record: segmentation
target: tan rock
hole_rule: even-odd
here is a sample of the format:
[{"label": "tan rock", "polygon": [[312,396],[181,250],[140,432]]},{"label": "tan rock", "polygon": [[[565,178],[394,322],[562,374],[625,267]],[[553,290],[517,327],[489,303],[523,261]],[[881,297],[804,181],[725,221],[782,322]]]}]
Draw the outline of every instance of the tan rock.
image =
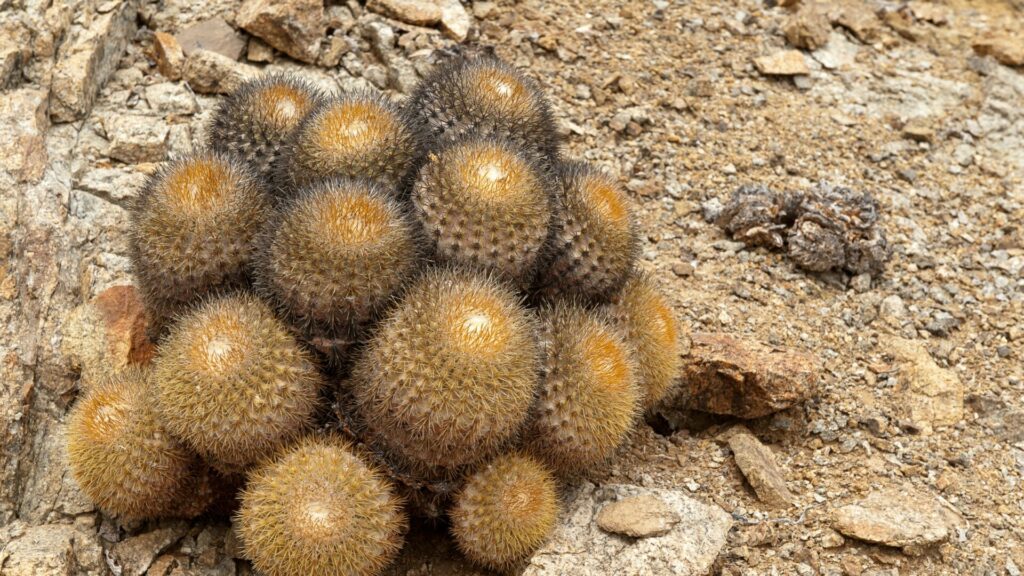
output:
[{"label": "tan rock", "polygon": [[868,44],[874,42],[880,29],[880,22],[877,16],[867,3],[854,0],[848,0],[830,4],[829,13],[830,20],[847,29],[860,41]]},{"label": "tan rock", "polygon": [[249,40],[246,57],[249,62],[266,63],[274,62],[274,51],[272,47],[259,38],[253,37]]},{"label": "tan rock", "polygon": [[13,19],[0,22],[0,89],[16,83],[21,73],[21,67],[28,62],[32,55],[30,42],[31,34],[28,28],[23,22]]},{"label": "tan rock", "polygon": [[[675,576],[703,576],[710,573],[713,565],[727,542],[727,536],[733,523],[731,516],[717,505],[701,502],[682,490],[659,489],[625,485],[606,485],[599,488],[585,482],[567,494],[565,509],[551,538],[530,558],[522,576],[670,575]],[[597,524],[596,517],[609,503],[644,496],[653,497],[678,520],[665,533],[625,542],[621,535],[609,533]]]},{"label": "tan rock", "polygon": [[799,50],[787,50],[754,59],[754,64],[761,73],[767,75],[777,75],[782,76],[805,75],[810,72],[803,55]]},{"label": "tan rock", "polygon": [[104,126],[110,143],[106,153],[109,157],[128,164],[162,161],[166,155],[169,126],[161,119],[143,115],[118,113],[104,119]]},{"label": "tan rock", "polygon": [[73,367],[81,371],[83,387],[87,387],[96,379],[121,370],[131,364],[143,364],[149,362],[155,354],[155,346],[147,336],[147,322],[145,310],[134,286],[121,285],[108,288],[88,302],[75,308],[69,315],[63,325],[62,351]]},{"label": "tan rock", "polygon": [[411,24],[421,26],[430,26],[438,24],[442,17],[442,8],[431,0],[369,0],[365,6],[368,10]]},{"label": "tan rock", "polygon": [[1002,64],[1009,66],[1024,66],[1024,34],[1018,34],[1014,36],[1007,34],[996,34],[976,39],[972,45],[975,52],[981,55],[990,55]]},{"label": "tan rock", "polygon": [[199,50],[192,53],[187,59],[183,74],[184,78],[194,91],[202,93],[230,93],[241,83],[258,75],[258,70],[253,67],[228,58],[220,54],[203,50]]},{"label": "tan rock", "polygon": [[47,103],[48,93],[42,89],[22,88],[5,94],[0,101],[0,142],[3,142],[3,153],[0,153],[0,167],[8,171],[18,180],[24,182],[36,182],[43,176],[48,158],[45,143],[45,134],[49,124],[47,116]]},{"label": "tan rock", "polygon": [[925,118],[916,118],[907,122],[904,126],[902,131],[903,135],[912,140],[920,142],[932,142],[935,136],[935,132],[931,122]]},{"label": "tan rock", "polygon": [[596,521],[600,528],[610,533],[623,535],[635,538],[643,538],[662,535],[670,531],[674,525],[678,523],[680,519],[677,513],[670,508],[664,501],[651,494],[642,494],[637,496],[630,497],[605,505],[598,514]]},{"label": "tan rock", "polygon": [[116,68],[130,36],[135,29],[136,13],[136,2],[128,0],[115,1],[107,11],[96,15],[90,25],[61,46],[51,84],[50,115],[54,122],[70,122],[84,118],[91,109],[96,95]]},{"label": "tan rock", "polygon": [[765,446],[742,425],[731,430],[728,439],[728,444],[734,455],[735,462],[761,501],[773,506],[786,507],[794,504],[795,498],[786,485],[785,477],[770,449]]},{"label": "tan rock", "polygon": [[963,418],[964,390],[959,377],[953,372],[938,366],[923,345],[917,342],[900,338],[890,338],[886,344],[885,351],[897,360],[900,369],[896,391],[898,400],[896,408],[902,417],[910,421],[925,434],[930,434],[935,426],[953,426]]},{"label": "tan rock", "polygon": [[221,54],[235,60],[241,57],[246,48],[246,39],[233,28],[222,18],[216,17],[196,23],[177,33],[176,38],[186,56],[196,50],[207,50]]},{"label": "tan rock", "polygon": [[832,27],[825,13],[815,6],[805,6],[789,17],[783,25],[783,31],[789,43],[798,48],[805,48],[811,50],[815,50],[824,46],[828,42]]},{"label": "tan rock", "polygon": [[833,528],[843,534],[860,540],[900,548],[915,555],[927,547],[947,540],[954,528],[964,522],[958,513],[945,506],[932,496],[912,489],[885,488],[874,492],[859,502],[841,507],[834,512]]},{"label": "tan rock", "polygon": [[166,78],[170,80],[177,80],[181,78],[183,69],[185,62],[185,56],[182,47],[174,36],[157,30],[154,34],[153,54],[156,61],[159,72]]},{"label": "tan rock", "polygon": [[326,22],[322,0],[246,0],[240,8],[236,17],[237,24],[250,33],[261,38],[271,46],[298,60],[309,63],[315,62],[320,50],[320,44],[326,30]]},{"label": "tan rock", "polygon": [[112,555],[122,567],[122,575],[127,576],[141,576],[146,573],[157,557],[184,536],[188,531],[189,527],[186,522],[175,522],[169,525],[136,535],[116,543],[112,547]]},{"label": "tan rock", "polygon": [[950,11],[948,7],[929,2],[913,1],[908,4],[915,18],[940,26],[948,23],[950,18]]},{"label": "tan rock", "polygon": [[62,576],[74,574],[98,574],[106,571],[106,567],[102,565],[102,551],[95,528],[80,528],[70,524],[43,524],[29,527],[0,548],[0,574],[7,576]]},{"label": "tan rock", "polygon": [[755,341],[743,340],[723,333],[697,333],[692,336],[690,348],[683,358],[680,384],[674,397],[667,402],[666,407],[688,409],[747,418],[758,418],[789,407],[810,397],[816,392],[821,369],[819,360],[805,353],[768,347]]},{"label": "tan rock", "polygon": [[460,0],[439,0],[439,4],[441,8],[441,28],[449,37],[459,42],[464,41],[467,37],[472,24],[471,17],[462,4]]}]

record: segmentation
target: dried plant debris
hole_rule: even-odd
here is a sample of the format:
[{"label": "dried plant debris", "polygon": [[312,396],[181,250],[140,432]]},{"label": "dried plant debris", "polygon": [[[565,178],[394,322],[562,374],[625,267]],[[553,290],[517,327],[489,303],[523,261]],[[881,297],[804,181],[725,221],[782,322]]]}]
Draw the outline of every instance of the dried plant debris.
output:
[{"label": "dried plant debris", "polygon": [[751,246],[764,246],[785,250],[799,267],[814,272],[841,270],[855,275],[864,274],[876,275],[882,272],[891,252],[883,230],[877,226],[880,205],[871,194],[822,182],[810,191],[778,193],[762,185],[744,185],[738,188],[716,219],[716,223],[734,238]]}]

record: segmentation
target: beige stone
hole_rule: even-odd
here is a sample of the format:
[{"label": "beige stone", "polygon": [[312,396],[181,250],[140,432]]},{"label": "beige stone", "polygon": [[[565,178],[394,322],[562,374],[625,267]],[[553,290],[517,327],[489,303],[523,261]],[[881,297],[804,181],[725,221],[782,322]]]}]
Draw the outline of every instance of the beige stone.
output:
[{"label": "beige stone", "polygon": [[70,122],[84,118],[91,109],[97,93],[116,68],[130,36],[135,29],[136,2],[129,0],[114,3],[109,11],[96,15],[89,27],[61,46],[51,85],[50,116],[56,122]]},{"label": "beige stone", "polygon": [[733,453],[735,462],[761,501],[773,506],[786,507],[794,504],[795,498],[786,485],[785,477],[770,449],[764,445],[742,425],[732,430],[728,438],[728,444]]},{"label": "beige stone", "polygon": [[181,78],[183,68],[185,61],[185,56],[182,48],[175,37],[164,32],[156,31],[154,35],[153,51],[159,72],[165,77],[170,80],[177,80]]},{"label": "beige stone", "polygon": [[896,388],[897,400],[896,408],[903,417],[917,426],[926,434],[931,433],[934,427],[954,425],[963,418],[964,389],[959,377],[952,371],[939,367],[923,345],[914,341],[894,337],[887,340],[885,350],[897,360],[900,371]]},{"label": "beige stone", "polygon": [[414,25],[425,26],[435,25],[441,21],[442,15],[442,7],[430,0],[369,0],[366,6],[368,10]]},{"label": "beige stone", "polygon": [[600,528],[610,533],[619,534],[635,538],[642,538],[662,535],[668,532],[680,519],[678,515],[661,500],[655,496],[648,494],[644,494],[627,498],[605,505],[598,514],[596,521]]},{"label": "beige stone", "polygon": [[236,18],[237,24],[247,31],[263,40],[273,47],[298,60],[309,63],[315,62],[320,50],[320,44],[326,29],[326,22],[322,0],[245,0],[238,12]]},{"label": "beige stone", "polygon": [[241,83],[258,75],[258,70],[250,65],[243,64],[217,53],[203,50],[198,50],[188,57],[184,71],[184,78],[196,92],[205,93],[230,93]]},{"label": "beige stone", "polygon": [[23,88],[5,94],[0,102],[0,149],[0,165],[21,182],[35,182],[41,178],[46,167],[47,159],[47,151],[45,145],[45,133],[49,125],[47,114],[47,103],[48,93],[43,90]]},{"label": "beige stone", "polygon": [[762,74],[783,76],[804,75],[809,74],[810,71],[802,53],[797,50],[788,50],[754,59],[754,63],[757,68]]}]

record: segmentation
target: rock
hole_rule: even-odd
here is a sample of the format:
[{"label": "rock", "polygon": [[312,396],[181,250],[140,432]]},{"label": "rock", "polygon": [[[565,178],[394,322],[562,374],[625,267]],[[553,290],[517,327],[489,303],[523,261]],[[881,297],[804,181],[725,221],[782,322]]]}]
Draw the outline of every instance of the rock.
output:
[{"label": "rock", "polygon": [[181,78],[182,72],[185,62],[185,57],[183,49],[174,36],[164,32],[156,31],[154,35],[153,51],[159,72],[165,77],[170,80],[177,80]]},{"label": "rock", "polygon": [[185,88],[183,84],[172,82],[166,82],[149,85],[145,88],[144,96],[152,111],[160,113],[185,116],[195,114],[199,110],[194,94]]},{"label": "rock", "polygon": [[146,175],[135,166],[115,166],[94,168],[84,172],[74,182],[75,189],[81,190],[114,204],[121,206],[127,206],[130,200],[135,197],[144,184]]},{"label": "rock", "polygon": [[914,19],[907,9],[900,10],[886,10],[882,16],[882,21],[901,36],[906,39],[912,41],[916,41],[921,37],[922,31],[919,27],[915,26]]},{"label": "rock", "polygon": [[955,527],[964,523],[958,513],[946,507],[929,494],[922,493],[908,487],[898,488],[887,488],[876,491],[857,503],[844,506],[836,510],[833,517],[833,528],[842,534],[861,540],[901,548],[906,552],[917,555],[923,548],[947,540]]},{"label": "rock", "polygon": [[419,82],[419,78],[414,66],[407,59],[396,59],[388,69],[388,81],[390,87],[403,94],[411,94],[415,89]]},{"label": "rock", "polygon": [[898,294],[893,294],[883,299],[879,306],[879,317],[889,325],[897,328],[901,326],[906,317],[907,311],[906,306],[902,298]]},{"label": "rock", "polygon": [[948,7],[929,2],[911,1],[909,7],[915,18],[940,26],[947,24],[949,22],[950,12]]},{"label": "rock", "polygon": [[45,142],[45,134],[49,124],[47,116],[47,101],[48,95],[47,91],[30,88],[21,88],[4,94],[0,106],[0,139],[4,144],[4,151],[0,156],[0,167],[8,171],[18,180],[24,182],[36,182],[41,178],[46,167],[48,158]]},{"label": "rock", "polygon": [[216,17],[196,23],[177,33],[176,38],[186,56],[196,50],[206,50],[218,53],[237,61],[242,55],[246,47],[246,39],[233,28],[222,18]]},{"label": "rock", "polygon": [[857,39],[866,44],[870,44],[877,38],[880,27],[880,23],[874,11],[865,3],[854,0],[845,0],[847,1],[830,4],[829,17],[833,22],[849,30]]},{"label": "rock", "polygon": [[274,61],[274,52],[272,47],[262,40],[253,36],[249,41],[247,50],[246,59],[251,62],[264,63],[269,63]]},{"label": "rock", "polygon": [[438,24],[442,17],[442,8],[430,0],[367,0],[366,9],[410,24],[421,26],[432,26]]},{"label": "rock", "polygon": [[812,52],[811,56],[824,67],[830,70],[842,69],[854,64],[858,53],[860,49],[857,44],[849,40],[846,34],[840,31],[832,30],[829,36],[828,40],[824,46]]},{"label": "rock", "polygon": [[319,53],[321,40],[327,30],[322,0],[246,0],[240,8],[236,17],[237,24],[250,33],[261,38],[271,46],[298,60],[309,63],[315,62]]},{"label": "rock", "polygon": [[773,506],[786,507],[794,503],[795,497],[788,489],[783,472],[779,467],[770,449],[765,446],[743,426],[738,426],[730,430],[728,437],[728,444],[733,453],[735,462],[761,501]]},{"label": "rock", "polygon": [[623,535],[635,538],[643,538],[662,535],[671,530],[673,526],[679,522],[680,517],[660,499],[650,494],[641,495],[627,498],[605,505],[598,514],[596,521],[600,528],[610,533]]},{"label": "rock", "polygon": [[160,161],[164,159],[169,128],[161,119],[143,115],[118,113],[102,119],[110,143],[106,153],[109,157],[129,164]]},{"label": "rock", "polygon": [[898,402],[896,407],[903,418],[910,421],[925,434],[929,434],[935,426],[953,426],[963,418],[964,390],[959,377],[953,372],[938,366],[923,345],[914,341],[893,337],[886,341],[884,351],[898,361],[900,370],[896,390]]},{"label": "rock", "polygon": [[149,362],[155,354],[155,346],[146,336],[147,324],[145,311],[134,286],[122,285],[108,288],[88,302],[72,310],[63,324],[61,347],[72,368],[81,371],[83,387],[88,387],[95,379],[120,370],[131,364],[143,364]]},{"label": "rock", "polygon": [[51,85],[50,115],[54,122],[70,122],[84,118],[91,109],[96,95],[116,68],[129,39],[135,29],[136,13],[136,3],[132,0],[114,0],[109,11],[95,15],[88,27],[80,31],[70,40],[61,45]]},{"label": "rock", "polygon": [[[586,482],[570,495],[569,502],[552,538],[531,558],[522,576],[551,576],[569,574],[581,576],[600,576],[611,574],[646,576],[669,574],[676,576],[697,576],[707,574],[725,544],[733,519],[718,506],[701,503],[681,491],[660,489],[648,489],[635,486],[613,485],[597,488]],[[662,535],[633,540],[607,533],[598,526],[595,517],[605,503],[638,496],[654,498],[680,520]]]},{"label": "rock", "polygon": [[439,0],[441,11],[441,28],[448,36],[458,42],[462,42],[467,38],[472,22],[470,16],[462,4],[460,0]]},{"label": "rock", "polygon": [[924,118],[916,118],[907,122],[904,126],[902,130],[903,135],[912,140],[919,142],[934,142],[935,132],[931,122]]},{"label": "rock", "polygon": [[251,66],[235,61],[220,54],[203,50],[197,50],[188,56],[183,76],[194,91],[201,93],[230,93],[241,83],[258,75],[258,70]]},{"label": "rock", "polygon": [[69,575],[96,576],[108,573],[102,561],[102,551],[94,527],[78,527],[68,524],[44,524],[29,527],[0,548],[0,574],[7,576],[65,576]]},{"label": "rock", "polygon": [[163,527],[128,538],[113,545],[111,551],[113,557],[121,568],[123,576],[141,576],[146,573],[156,557],[182,538],[188,531],[189,527],[187,523],[178,521]]},{"label": "rock", "polygon": [[961,322],[960,320],[947,312],[939,311],[934,316],[930,322],[925,327],[926,330],[934,335],[942,337],[948,336],[950,332],[960,326]]},{"label": "rock", "polygon": [[789,17],[783,25],[783,31],[789,43],[798,48],[805,48],[811,50],[815,50],[824,46],[828,41],[832,29],[828,18],[818,7],[811,5],[803,7]]},{"label": "rock", "polygon": [[805,75],[811,73],[802,54],[799,50],[785,50],[771,55],[755,58],[754,63],[760,73],[767,75],[789,76],[798,75]]},{"label": "rock", "polygon": [[682,377],[675,396],[665,404],[670,409],[688,409],[747,418],[758,418],[787,408],[812,396],[816,391],[821,368],[818,360],[806,353],[769,347],[754,341],[740,339],[724,333],[696,333],[691,338],[691,346],[683,358]]},{"label": "rock", "polygon": [[385,23],[377,21],[373,21],[365,24],[363,28],[365,37],[370,41],[371,47],[374,53],[380,61],[386,65],[391,63],[395,49],[396,36],[393,28]]},{"label": "rock", "polygon": [[16,85],[21,75],[22,67],[27,64],[32,56],[31,42],[31,31],[24,23],[16,20],[0,21],[0,90]]},{"label": "rock", "polygon": [[1014,36],[1007,34],[991,35],[975,40],[972,45],[974,51],[980,55],[986,55],[991,56],[1001,63],[1008,66],[1024,66],[1024,36],[1019,34]]},{"label": "rock", "polygon": [[989,395],[970,394],[965,401],[972,411],[978,415],[978,422],[985,427],[990,428],[997,438],[1009,444],[1016,444],[1024,441],[1024,410],[1013,407],[998,397]]},{"label": "rock", "polygon": [[492,1],[485,0],[483,1],[477,1],[472,3],[473,15],[479,19],[485,19],[494,14],[497,8],[497,4]]}]

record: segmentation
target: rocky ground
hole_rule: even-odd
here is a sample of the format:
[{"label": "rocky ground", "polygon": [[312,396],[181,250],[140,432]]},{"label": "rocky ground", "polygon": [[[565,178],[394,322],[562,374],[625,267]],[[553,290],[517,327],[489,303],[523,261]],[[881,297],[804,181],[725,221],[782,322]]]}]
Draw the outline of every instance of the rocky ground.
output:
[{"label": "rocky ground", "polygon": [[[646,420],[614,463],[567,492],[565,517],[554,539],[522,568],[526,574],[924,574],[1019,575],[1024,568],[1024,30],[1021,0],[801,3],[562,0],[460,4],[457,0],[327,0],[0,0],[0,254],[0,422],[0,573],[13,576],[63,574],[233,575],[250,573],[228,522],[213,520],[124,525],[103,516],[84,498],[66,471],[61,430],[81,380],[152,356],[126,258],[126,207],[157,163],[198,147],[216,95],[261,70],[294,70],[333,89],[371,87],[403,96],[440,54],[459,43],[489,46],[546,85],[569,152],[612,170],[635,198],[644,230],[642,263],[671,295],[688,334],[679,394]],[[893,253],[881,275],[804,271],[782,250],[749,246],[714,224],[739,185],[760,184],[777,191],[809,191],[823,182],[868,192],[879,201],[879,222]],[[393,575],[474,574],[435,527],[415,525]]]}]

